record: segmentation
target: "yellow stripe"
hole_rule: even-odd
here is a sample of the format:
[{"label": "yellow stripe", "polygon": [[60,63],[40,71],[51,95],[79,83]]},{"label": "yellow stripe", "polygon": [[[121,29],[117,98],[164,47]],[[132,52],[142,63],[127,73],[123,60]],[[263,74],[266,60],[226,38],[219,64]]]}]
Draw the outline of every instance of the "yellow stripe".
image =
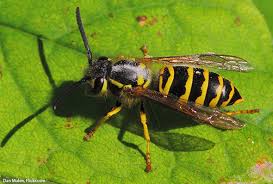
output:
[{"label": "yellow stripe", "polygon": [[139,66],[143,69],[147,68],[146,67],[146,65],[142,63],[140,63]]},{"label": "yellow stripe", "polygon": [[216,90],[216,97],[211,100],[209,104],[210,107],[216,107],[217,104],[220,98],[222,92],[223,86],[223,78],[220,76],[218,76],[219,85],[217,89]]},{"label": "yellow stripe", "polygon": [[148,79],[143,86],[143,88],[147,88],[150,84],[151,81],[152,80]]},{"label": "yellow stripe", "polygon": [[121,106],[113,108],[110,112],[107,113],[107,114],[104,118],[108,119],[109,118],[114,115],[118,113],[122,108]]},{"label": "yellow stripe", "polygon": [[137,85],[140,86],[143,84],[144,84],[144,77],[142,75],[138,75],[137,78]]},{"label": "yellow stripe", "polygon": [[207,92],[209,80],[209,74],[208,70],[204,69],[203,73],[204,79],[204,81],[201,87],[201,95],[196,99],[195,103],[200,104],[198,105],[203,105],[204,103]]},{"label": "yellow stripe", "polygon": [[230,81],[231,90],[229,94],[229,96],[228,100],[223,102],[221,105],[221,107],[223,107],[227,106],[227,105],[230,101],[232,98],[234,94],[235,89],[234,91],[234,86]]},{"label": "yellow stripe", "polygon": [[123,88],[125,89],[129,89],[132,88],[132,85],[130,84],[126,85],[125,84]]},{"label": "yellow stripe", "polygon": [[146,114],[144,112],[140,112],[140,118],[142,123],[146,124],[147,120]]},{"label": "yellow stripe", "polygon": [[111,83],[119,88],[121,88],[125,85],[113,79],[110,79],[110,81]]},{"label": "yellow stripe", "polygon": [[107,91],[107,81],[105,78],[104,81],[102,88],[100,92],[101,95],[105,94]]},{"label": "yellow stripe", "polygon": [[245,100],[241,98],[237,100],[232,104],[234,105],[240,103],[244,101]]},{"label": "yellow stripe", "polygon": [[186,90],[185,88],[185,94],[182,95],[182,97],[181,95],[179,99],[184,101],[188,101],[188,100],[190,93],[192,85],[193,79],[193,74],[194,76],[193,72],[193,68],[191,67],[190,66],[187,70],[188,76],[188,78],[185,85]]},{"label": "yellow stripe", "polygon": [[162,94],[167,95],[168,95],[169,91],[171,87],[172,81],[173,83],[174,75],[174,68],[171,66],[166,67],[168,68],[170,76],[169,76],[165,86]]},{"label": "yellow stripe", "polygon": [[163,88],[162,87],[163,81],[163,77],[164,71],[166,67],[162,67],[164,68],[161,68],[160,72],[159,81],[159,92],[162,93],[163,93]]}]

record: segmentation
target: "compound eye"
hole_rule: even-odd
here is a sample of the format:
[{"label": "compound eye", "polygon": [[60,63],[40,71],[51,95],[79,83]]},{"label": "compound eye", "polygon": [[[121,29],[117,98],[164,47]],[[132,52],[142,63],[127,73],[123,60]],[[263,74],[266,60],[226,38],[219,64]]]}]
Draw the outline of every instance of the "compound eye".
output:
[{"label": "compound eye", "polygon": [[94,81],[92,88],[93,86],[93,90],[92,90],[94,94],[96,94],[100,93],[104,83],[104,78],[96,78]]}]

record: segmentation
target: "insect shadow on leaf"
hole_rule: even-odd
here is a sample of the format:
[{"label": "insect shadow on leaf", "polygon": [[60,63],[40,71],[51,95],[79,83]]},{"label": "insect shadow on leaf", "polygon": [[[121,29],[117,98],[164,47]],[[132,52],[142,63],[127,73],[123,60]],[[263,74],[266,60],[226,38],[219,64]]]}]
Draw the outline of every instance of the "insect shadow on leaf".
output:
[{"label": "insect shadow on leaf", "polygon": [[51,73],[51,72],[47,63],[44,50],[43,42],[41,38],[39,36],[37,39],[38,47],[38,49],[40,60],[44,70],[45,74],[46,74],[50,84],[53,89],[56,89],[56,85]]}]

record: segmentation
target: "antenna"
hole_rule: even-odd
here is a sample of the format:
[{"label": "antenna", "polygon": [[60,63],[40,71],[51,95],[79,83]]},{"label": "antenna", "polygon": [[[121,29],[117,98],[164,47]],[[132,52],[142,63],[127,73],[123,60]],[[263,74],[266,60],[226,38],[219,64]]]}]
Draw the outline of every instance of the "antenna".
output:
[{"label": "antenna", "polygon": [[79,6],[78,8],[77,6],[76,11],[76,18],[79,30],[81,34],[82,39],[86,50],[87,51],[87,55],[88,61],[91,66],[92,62],[92,53],[90,49],[86,35],[84,29],[81,18]]}]

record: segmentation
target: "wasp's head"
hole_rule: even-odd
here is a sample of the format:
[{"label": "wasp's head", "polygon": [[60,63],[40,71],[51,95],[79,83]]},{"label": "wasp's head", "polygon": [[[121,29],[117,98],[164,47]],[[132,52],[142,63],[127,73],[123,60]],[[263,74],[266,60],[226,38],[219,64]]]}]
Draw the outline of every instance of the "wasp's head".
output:
[{"label": "wasp's head", "polygon": [[[101,95],[106,94],[107,90],[107,79],[112,67],[112,65],[110,61],[107,57],[101,57],[96,61],[98,62],[93,62],[92,57],[92,53],[90,48],[88,42],[83,26],[80,14],[79,6],[76,9],[76,18],[78,26],[86,51],[88,61],[89,65],[88,69],[87,69],[84,77],[80,80],[76,82],[69,88],[64,92],[67,96],[72,90],[73,89],[77,88],[83,84],[87,84],[87,92],[92,95]],[[60,97],[53,101],[53,108],[56,109],[57,105],[60,103],[61,99]]]},{"label": "wasp's head", "polygon": [[96,61],[98,62],[92,62],[89,66],[84,77],[89,79],[87,81],[87,93],[93,95],[102,95],[106,94],[107,90],[107,79],[112,67],[110,60],[106,57],[101,57]]}]

